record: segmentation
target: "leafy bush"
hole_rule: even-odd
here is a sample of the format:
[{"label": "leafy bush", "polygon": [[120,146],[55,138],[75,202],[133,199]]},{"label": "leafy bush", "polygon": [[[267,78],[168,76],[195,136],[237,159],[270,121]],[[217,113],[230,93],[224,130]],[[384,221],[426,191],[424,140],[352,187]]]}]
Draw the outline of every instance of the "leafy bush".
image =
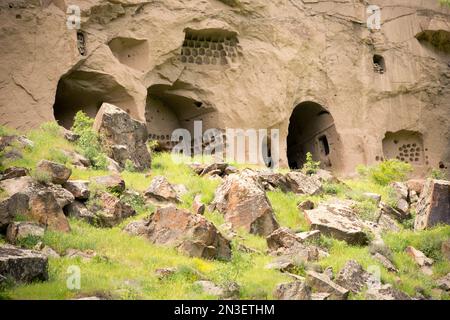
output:
[{"label": "leafy bush", "polygon": [[429,175],[430,178],[440,180],[444,180],[448,177],[446,177],[446,173],[443,170],[439,169],[432,169]]},{"label": "leafy bush", "polygon": [[412,170],[412,166],[410,164],[394,159],[390,160],[384,161],[376,165],[372,166],[368,166],[359,165],[357,168],[358,173],[362,176],[368,179],[377,184],[385,186],[394,181],[403,181]]},{"label": "leafy bush", "polygon": [[378,217],[378,209],[377,205],[375,201],[370,199],[365,200],[357,203],[355,207],[355,209],[359,216],[364,220],[372,221],[376,221]]},{"label": "leafy bush", "polygon": [[131,172],[135,172],[137,171],[135,166],[133,162],[129,159],[127,159],[125,163],[125,171]]},{"label": "leafy bush", "polygon": [[71,130],[80,136],[77,142],[78,147],[80,152],[92,162],[94,169],[106,169],[108,164],[106,155],[102,151],[99,135],[93,130],[93,126],[94,120],[86,115],[83,111],[78,111],[74,118],[74,123]]},{"label": "leafy bush", "polygon": [[306,161],[304,165],[303,166],[302,171],[306,174],[311,175],[315,173],[316,173],[319,168],[320,164],[320,161],[314,161],[311,153],[309,152],[307,152],[306,157]]}]

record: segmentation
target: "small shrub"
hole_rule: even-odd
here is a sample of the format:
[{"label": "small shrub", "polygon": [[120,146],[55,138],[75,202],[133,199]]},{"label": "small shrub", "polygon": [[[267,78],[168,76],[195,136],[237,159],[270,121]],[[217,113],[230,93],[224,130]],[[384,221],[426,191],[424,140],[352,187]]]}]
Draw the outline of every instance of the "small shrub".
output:
[{"label": "small shrub", "polygon": [[35,236],[29,235],[25,237],[17,241],[16,240],[16,245],[23,248],[30,249],[34,248],[42,239],[43,238]]},{"label": "small shrub", "polygon": [[135,166],[133,162],[129,159],[127,159],[125,163],[125,171],[131,172],[135,172],[137,171]]},{"label": "small shrub", "polygon": [[306,161],[304,165],[303,166],[302,171],[306,174],[311,175],[317,172],[317,171],[320,167],[320,161],[314,161],[311,153],[309,151],[306,155]]},{"label": "small shrub", "polygon": [[376,221],[378,217],[378,209],[377,205],[374,200],[369,199],[365,200],[357,203],[354,209],[355,209],[358,215],[364,220],[372,221]]},{"label": "small shrub", "polygon": [[445,180],[447,178],[445,173],[444,170],[438,169],[433,168],[430,173],[429,176],[430,178],[440,180]]},{"label": "small shrub", "polygon": [[53,148],[49,150],[50,152],[49,151],[50,157],[49,155],[48,160],[59,163],[64,165],[65,164],[69,162],[69,158],[63,151],[56,149]]},{"label": "small shrub", "polygon": [[35,181],[40,183],[47,184],[51,182],[51,177],[49,173],[41,170],[35,169],[36,170],[32,171],[31,176]]},{"label": "small shrub", "polygon": [[368,179],[377,184],[385,186],[394,181],[403,181],[412,170],[412,166],[409,164],[395,159],[384,161],[374,166],[367,167],[360,164],[357,168],[357,172],[362,176]]},{"label": "small shrub", "polygon": [[147,144],[148,148],[151,152],[156,152],[159,147],[159,142],[156,140],[149,140]]},{"label": "small shrub", "polygon": [[72,131],[81,137],[77,140],[77,145],[81,153],[90,160],[93,165],[94,169],[106,169],[108,164],[106,155],[102,151],[99,135],[93,130],[93,126],[94,120],[86,115],[83,111],[78,111],[74,118],[74,123],[72,127]]}]

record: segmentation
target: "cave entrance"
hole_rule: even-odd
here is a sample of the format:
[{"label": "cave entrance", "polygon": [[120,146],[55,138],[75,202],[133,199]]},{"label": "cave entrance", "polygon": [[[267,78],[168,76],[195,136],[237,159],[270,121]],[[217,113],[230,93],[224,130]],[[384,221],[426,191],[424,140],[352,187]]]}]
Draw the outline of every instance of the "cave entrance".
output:
[{"label": "cave entrance", "polygon": [[339,161],[339,136],[336,130],[333,117],[329,112],[320,105],[314,102],[307,101],[296,106],[290,118],[287,140],[287,156],[290,169],[300,169],[305,162],[308,151],[312,154],[314,161],[321,161],[321,168],[329,169]]},{"label": "cave entrance", "polygon": [[89,117],[95,117],[103,102],[107,102],[115,105],[125,110],[129,113],[133,110],[134,103],[132,98],[126,91],[126,89],[117,83],[112,76],[95,72],[79,71],[73,71],[59,80],[57,88],[54,106],[54,116],[60,125],[68,129],[73,125],[73,120],[76,113],[80,110],[84,111]]},{"label": "cave entrance", "polygon": [[180,83],[176,83],[173,85],[165,85],[159,84],[149,87],[147,92],[146,111],[145,117],[149,134],[149,139],[157,142],[156,149],[162,151],[170,151],[178,142],[170,141],[173,131],[180,128],[189,130],[191,133],[191,137],[194,137],[194,121],[199,120],[203,120],[201,116],[211,111],[200,101],[196,100],[188,86]]}]

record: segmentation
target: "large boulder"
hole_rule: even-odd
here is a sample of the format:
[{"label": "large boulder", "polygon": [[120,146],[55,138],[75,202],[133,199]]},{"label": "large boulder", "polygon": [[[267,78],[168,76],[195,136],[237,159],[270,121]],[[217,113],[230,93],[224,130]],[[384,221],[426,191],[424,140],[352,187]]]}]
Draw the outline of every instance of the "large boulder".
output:
[{"label": "large boulder", "polygon": [[19,282],[29,282],[37,280],[44,281],[48,279],[48,258],[44,255],[38,252],[29,250],[22,249],[9,245],[2,245],[0,248],[0,276],[13,279]]},{"label": "large boulder", "polygon": [[14,222],[9,225],[7,229],[6,236],[7,241],[13,244],[29,237],[40,238],[44,236],[45,229],[41,226],[35,223],[29,222]]},{"label": "large boulder", "polygon": [[[73,195],[69,192],[60,186],[51,184],[45,184],[34,182],[32,178],[27,176],[23,177],[0,181],[0,186],[12,199],[8,200],[5,206],[13,217],[18,214],[49,228],[55,230],[66,232],[70,230],[68,221],[63,212],[62,206],[67,204],[73,201]],[[28,198],[28,206],[25,205],[26,199],[23,194]],[[16,208],[19,210],[15,213],[10,210]],[[3,215],[0,212],[0,217]]]},{"label": "large boulder", "polygon": [[297,171],[293,171],[286,174],[286,180],[290,190],[297,194],[303,194],[314,195],[319,194],[322,190],[322,184],[318,177],[314,176],[307,175],[301,172]]},{"label": "large boulder", "polygon": [[409,192],[408,188],[406,184],[401,182],[393,182],[389,185],[394,191],[394,195],[396,199],[395,209],[399,210],[405,214],[407,214],[409,210]]},{"label": "large boulder", "polygon": [[276,251],[280,249],[285,249],[302,245],[302,239],[298,236],[291,230],[285,227],[281,227],[276,230],[268,236],[266,238],[269,250],[272,251]]},{"label": "large boulder", "polygon": [[[88,207],[88,211],[80,212],[80,217],[86,218],[89,222],[91,220],[89,217],[91,211],[95,216],[94,223],[101,227],[113,227],[121,222],[125,219],[135,215],[136,211],[128,204],[124,202],[115,196],[107,192],[99,192],[96,198],[96,201]],[[84,209],[77,204],[78,209],[82,210]]]},{"label": "large boulder", "polygon": [[5,231],[8,225],[14,221],[16,215],[26,215],[29,211],[29,197],[26,193],[19,192],[0,200],[0,232]]},{"label": "large boulder", "polygon": [[259,171],[258,173],[259,179],[266,190],[270,190],[279,189],[284,192],[286,192],[290,191],[290,186],[286,178],[283,174],[274,172],[270,170],[265,170],[263,171]]},{"label": "large boulder", "polygon": [[314,271],[308,271],[307,274],[306,283],[314,289],[319,292],[324,292],[330,294],[330,299],[335,300],[346,300],[349,294],[349,290],[346,289],[335,283],[328,277],[324,274],[319,273]]},{"label": "large boulder", "polygon": [[62,184],[68,180],[72,172],[70,168],[69,168],[64,165],[54,162],[46,160],[40,160],[36,166],[36,170],[47,175],[52,183],[58,184]]},{"label": "large boulder", "polygon": [[145,197],[150,201],[156,203],[180,203],[181,201],[178,193],[175,187],[171,184],[169,182],[164,176],[157,176],[151,180],[151,184],[145,192]]},{"label": "large boulder", "polygon": [[86,200],[88,199],[90,195],[89,186],[89,181],[83,180],[69,180],[63,184],[63,188],[64,188],[70,192],[77,200]]},{"label": "large boulder", "polygon": [[147,128],[145,124],[131,118],[129,114],[121,109],[111,104],[103,103],[95,118],[94,128],[100,135],[103,145],[105,146],[109,156],[119,163],[122,168],[125,167],[126,160],[131,160],[135,168],[140,171],[150,168],[151,162],[151,157],[146,144],[148,137]]},{"label": "large boulder", "polygon": [[338,274],[336,277],[335,282],[341,286],[349,290],[354,293],[358,293],[362,291],[364,287],[368,285],[370,278],[370,274],[364,270],[360,264],[354,260],[349,260]]},{"label": "large boulder", "polygon": [[277,286],[274,293],[274,298],[280,300],[311,300],[311,296],[312,292],[311,288],[303,281],[295,281],[288,283],[283,283]]},{"label": "large boulder", "polygon": [[105,188],[106,188],[107,191],[115,193],[122,193],[125,189],[126,188],[125,181],[117,174],[111,174],[113,175],[95,177],[91,179],[91,181]]},{"label": "large boulder", "polygon": [[368,289],[366,292],[365,296],[367,300],[411,300],[411,298],[406,294],[394,288],[390,284],[387,284],[379,286],[374,286]]},{"label": "large boulder", "polygon": [[415,230],[421,230],[432,227],[438,224],[450,224],[450,181],[442,180],[435,180],[429,179],[425,184],[421,193],[416,209]]},{"label": "large boulder", "polygon": [[216,227],[202,216],[197,214],[193,214],[185,210],[178,209],[172,206],[162,208],[158,208],[148,221],[144,235],[152,242],[156,244],[166,245],[178,248],[178,250],[190,256],[211,259],[231,260],[231,249],[230,242],[218,231]]},{"label": "large boulder", "polygon": [[66,216],[83,220],[93,225],[96,221],[96,216],[87,208],[85,204],[77,200],[72,203],[68,205],[64,208],[64,212]]},{"label": "large boulder", "polygon": [[368,241],[368,236],[365,231],[365,225],[353,210],[354,202],[347,200],[338,200],[336,199],[319,205],[318,208],[311,210],[306,210],[304,214],[307,221],[310,225],[312,229],[319,230],[322,234],[333,237],[339,240],[343,240],[351,244],[366,244]]},{"label": "large boulder", "polygon": [[5,169],[0,176],[0,180],[4,180],[9,179],[16,178],[28,175],[29,174],[29,170],[27,168],[19,167],[10,167],[6,169]]},{"label": "large boulder", "polygon": [[228,175],[222,185],[216,190],[215,197],[211,205],[211,211],[216,209],[224,215],[226,221],[230,223],[234,229],[242,228],[251,233],[264,236],[267,236],[277,229],[279,225],[275,219],[272,207],[265,193],[263,186],[259,183],[257,173],[251,170],[245,170],[239,174]]}]

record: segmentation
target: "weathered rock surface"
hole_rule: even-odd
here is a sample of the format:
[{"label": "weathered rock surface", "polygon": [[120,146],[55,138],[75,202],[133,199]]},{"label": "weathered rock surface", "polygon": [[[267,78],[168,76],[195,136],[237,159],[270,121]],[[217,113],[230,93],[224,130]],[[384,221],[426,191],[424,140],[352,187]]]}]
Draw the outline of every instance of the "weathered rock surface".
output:
[{"label": "weathered rock surface", "polygon": [[373,258],[382,264],[388,271],[397,273],[398,271],[398,270],[395,266],[388,258],[381,254],[377,252],[373,255]]},{"label": "weathered rock surface", "polygon": [[450,291],[450,273],[447,274],[447,275],[437,280],[437,283],[440,289],[447,291]]},{"label": "weathered rock surface", "polygon": [[349,290],[346,289],[335,283],[326,276],[326,275],[318,273],[314,271],[308,271],[307,274],[306,283],[314,289],[319,292],[324,292],[330,294],[330,299],[335,300],[345,300],[348,298]]},{"label": "weathered rock surface", "polygon": [[450,181],[442,180],[436,180],[428,179],[424,186],[416,208],[417,213],[415,223],[415,230],[421,230],[440,224],[450,224]]},{"label": "weathered rock surface", "polygon": [[78,153],[73,151],[61,150],[62,153],[67,156],[71,164],[78,167],[85,168],[91,166],[91,161],[85,157]]},{"label": "weathered rock surface", "polygon": [[432,266],[434,262],[433,259],[426,257],[424,253],[417,249],[411,246],[408,246],[405,251],[414,261],[417,265],[421,268],[422,272],[428,275],[432,275],[433,273],[431,266]]},{"label": "weathered rock surface", "polygon": [[16,193],[4,199],[0,200],[0,232],[3,232],[9,224],[13,222],[16,215],[26,215],[29,211],[29,196],[24,193]]},{"label": "weathered rock surface", "polygon": [[290,191],[290,186],[288,182],[286,177],[282,174],[280,173],[276,173],[272,171],[267,170],[265,171],[259,171],[258,174],[259,179],[266,190],[270,190],[279,189],[284,192],[286,192]]},{"label": "weathered rock surface", "polygon": [[37,170],[49,176],[50,179],[52,183],[58,184],[62,184],[68,180],[72,172],[69,168],[61,164],[54,162],[46,160],[40,160],[36,166],[36,170]]},{"label": "weathered rock surface", "polygon": [[298,204],[297,208],[300,210],[304,211],[305,210],[310,210],[314,209],[315,205],[311,200],[305,200]]},{"label": "weathered rock surface", "polygon": [[409,212],[407,212],[394,208],[387,204],[381,201],[379,205],[380,211],[381,211],[381,215],[388,216],[389,216],[395,219],[400,222],[405,220],[406,219],[410,218],[410,216]]},{"label": "weathered rock surface", "polygon": [[0,248],[0,275],[4,277],[9,277],[19,282],[29,282],[37,280],[44,281],[48,279],[48,262],[47,257],[35,251],[22,249],[9,245],[2,245]]},{"label": "weathered rock surface", "polygon": [[[185,211],[172,206],[162,208],[158,208],[155,213],[151,216],[146,226],[144,235],[152,242],[156,244],[166,245],[178,248],[178,250],[190,256],[204,258],[229,260],[231,257],[231,252],[230,241],[221,235],[214,225],[208,221],[202,216]],[[138,228],[139,232],[143,229]]]},{"label": "weathered rock surface", "polygon": [[86,206],[85,204],[79,201],[74,201],[74,202],[68,205],[64,208],[64,212],[66,216],[70,217],[84,220],[90,224],[94,224],[96,220],[96,218],[95,214],[90,211]]},{"label": "weathered rock surface", "polygon": [[318,208],[311,210],[306,210],[304,214],[312,229],[320,230],[322,234],[333,237],[340,240],[344,240],[351,244],[366,244],[368,240],[368,237],[364,229],[365,227],[364,223],[361,221],[352,208],[354,204],[352,201],[342,200],[336,200],[321,204],[320,204]]},{"label": "weathered rock surface", "polygon": [[281,248],[289,248],[301,245],[303,240],[294,233],[294,232],[287,228],[281,227],[276,230],[272,233],[266,238],[268,247],[270,251],[275,251]]},{"label": "weathered rock surface", "polygon": [[311,288],[304,282],[298,281],[288,283],[284,283],[277,286],[274,293],[274,298],[278,300],[311,300],[311,296],[312,292]]},{"label": "weathered rock surface", "polygon": [[359,263],[354,260],[348,260],[342,269],[336,277],[335,282],[341,286],[349,290],[354,293],[358,293],[362,291],[365,286],[367,286],[370,276],[363,268]]},{"label": "weathered rock surface", "polygon": [[[121,222],[125,219],[130,217],[136,214],[136,211],[129,205],[125,203],[115,196],[109,193],[105,192],[101,192],[97,197],[97,201],[92,205],[87,208],[95,215],[95,224],[102,227],[113,227]],[[89,212],[84,212],[83,215],[89,217]]]},{"label": "weathered rock surface", "polygon": [[90,195],[89,186],[89,181],[85,180],[69,180],[62,185],[66,190],[67,190],[72,193],[73,196],[78,200],[86,200],[88,199]]},{"label": "weathered rock surface", "polygon": [[44,236],[45,229],[41,226],[35,223],[27,222],[14,222],[8,225],[6,236],[6,240],[13,244],[24,239],[28,237],[41,238]]},{"label": "weathered rock surface", "polygon": [[306,175],[301,172],[290,172],[285,175],[288,186],[291,191],[297,194],[303,194],[314,195],[319,194],[322,190],[322,184],[319,179],[315,176]]},{"label": "weathered rock surface", "polygon": [[10,167],[4,170],[2,174],[0,174],[0,180],[3,180],[25,176],[29,174],[29,170],[27,168],[17,167]]},{"label": "weathered rock surface", "polygon": [[146,124],[133,119],[123,110],[109,103],[103,103],[95,118],[94,127],[99,133],[103,143],[108,150],[108,155],[116,161],[123,167],[125,167],[126,160],[131,160],[135,168],[140,171],[150,168],[151,162],[151,157],[146,144],[148,137]]},{"label": "weathered rock surface", "polygon": [[239,297],[239,293],[240,289],[238,285],[235,283],[231,283],[224,287],[219,286],[212,282],[212,281],[205,280],[202,280],[194,282],[194,285],[196,285],[200,287],[204,292],[210,295],[216,296],[220,299],[235,299]]},{"label": "weathered rock surface", "polygon": [[442,242],[441,248],[442,256],[446,259],[450,261],[450,238]]},{"label": "weathered rock surface", "polygon": [[409,207],[409,193],[408,188],[406,184],[401,182],[394,182],[390,184],[391,188],[394,190],[394,194],[396,199],[396,203],[395,207],[399,210],[406,215],[408,213]]},{"label": "weathered rock surface", "polygon": [[103,176],[92,178],[91,181],[104,187],[110,192],[118,193],[122,193],[125,189],[125,182],[119,175],[115,174],[111,175],[105,176]]},{"label": "weathered rock surface", "polygon": [[202,196],[200,195],[196,195],[193,200],[192,207],[193,213],[203,215],[205,212],[206,208],[205,204],[203,204],[201,200],[202,198]]},{"label": "weathered rock surface", "polygon": [[372,287],[368,289],[365,295],[366,299],[369,300],[411,300],[411,298],[406,294],[394,288],[389,284],[384,284],[386,285],[376,286]]},{"label": "weathered rock surface", "polygon": [[264,189],[258,181],[257,173],[251,170],[245,170],[238,175],[234,174],[227,177],[221,186],[216,190],[215,197],[211,205],[211,211],[216,209],[224,215],[227,222],[230,222],[235,229],[242,228],[251,233],[266,236],[278,228],[278,224],[274,217],[274,213],[271,205],[265,193]]},{"label": "weathered rock surface", "polygon": [[164,176],[158,176],[153,179],[149,187],[144,194],[147,199],[153,202],[158,203],[180,203],[181,201],[180,197],[175,188]]}]

